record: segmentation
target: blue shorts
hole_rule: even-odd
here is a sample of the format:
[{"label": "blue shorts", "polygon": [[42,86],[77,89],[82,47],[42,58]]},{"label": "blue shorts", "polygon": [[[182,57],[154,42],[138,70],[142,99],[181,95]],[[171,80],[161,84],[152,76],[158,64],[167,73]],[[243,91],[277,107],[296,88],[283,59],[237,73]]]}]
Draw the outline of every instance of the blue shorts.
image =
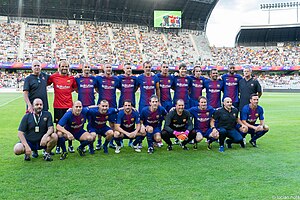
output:
[{"label": "blue shorts", "polygon": [[[40,140],[35,142],[32,142],[26,139],[26,140],[28,144],[32,151],[33,150],[34,151],[42,149],[46,149],[46,146],[40,146]],[[20,141],[19,143],[21,143]]]},{"label": "blue shorts", "polygon": [[209,135],[211,134],[212,130],[211,128],[210,128],[205,131],[207,132],[200,131],[202,130],[197,130],[196,128],[195,132],[196,130],[196,133],[200,132],[202,136],[208,139],[209,137],[210,139]]},{"label": "blue shorts", "polygon": [[105,126],[99,129],[95,129],[95,128],[88,127],[89,132],[95,132],[95,133],[104,137],[106,136],[106,132],[110,130],[112,130],[109,126],[105,125]]},{"label": "blue shorts", "polygon": [[173,105],[172,101],[163,101],[165,102],[161,102],[161,105],[165,108],[168,113],[169,111],[173,106]]},{"label": "blue shorts", "polygon": [[[153,135],[157,133],[161,133],[161,128],[159,127],[155,127],[154,129],[153,127],[153,132],[150,134]],[[148,132],[148,134],[149,134],[149,133]]]},{"label": "blue shorts", "polygon": [[88,132],[83,129],[80,130],[80,131],[74,134],[73,135],[76,140],[80,141],[80,137],[86,132]]}]

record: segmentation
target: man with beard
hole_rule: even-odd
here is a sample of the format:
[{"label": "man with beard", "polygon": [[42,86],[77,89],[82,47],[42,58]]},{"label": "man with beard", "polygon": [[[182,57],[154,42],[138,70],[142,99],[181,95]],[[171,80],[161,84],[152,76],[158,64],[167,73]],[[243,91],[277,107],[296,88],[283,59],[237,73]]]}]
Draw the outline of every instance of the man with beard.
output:
[{"label": "man with beard", "polygon": [[180,99],[176,101],[176,105],[174,110],[170,111],[167,115],[165,119],[165,123],[164,128],[162,132],[162,138],[168,145],[167,150],[169,151],[173,150],[172,143],[170,139],[171,138],[178,138],[181,143],[183,150],[190,150],[186,146],[187,143],[194,139],[196,135],[195,132],[190,132],[193,128],[192,119],[191,120],[191,115],[188,111],[184,109],[184,100]]},{"label": "man with beard", "polygon": [[209,105],[216,109],[217,107],[218,109],[221,105],[221,93],[223,89],[223,81],[219,79],[218,69],[211,69],[210,74],[210,79],[206,79],[204,83],[204,86],[206,90],[206,97]]},{"label": "man with beard", "polygon": [[241,132],[246,133],[249,129],[243,124],[238,116],[238,109],[234,107],[232,107],[232,101],[229,97],[225,97],[223,104],[223,107],[216,110],[212,117],[212,119],[210,123],[211,129],[213,129],[217,128],[217,129],[219,133],[219,152],[223,152],[225,151],[224,147],[224,143],[226,138],[227,137],[231,138],[226,140],[227,146],[228,148],[232,148],[232,143],[238,143],[243,148],[245,148],[245,146]]},{"label": "man with beard", "polygon": [[249,67],[245,67],[243,71],[244,77],[244,78],[239,81],[239,85],[240,101],[239,110],[241,111],[245,105],[249,104],[250,102],[250,98],[251,94],[257,94],[260,98],[262,94],[262,91],[261,86],[257,79],[253,79],[252,76],[252,69]]},{"label": "man with beard", "polygon": [[173,76],[169,74],[169,67],[167,62],[166,64],[165,60],[161,65],[161,73],[160,73],[156,75],[159,81],[160,95],[160,102],[163,107],[168,111],[173,107],[173,105],[171,93],[171,89],[173,82],[174,78]]},{"label": "man with beard", "polygon": [[34,99],[39,98],[43,101],[43,110],[47,112],[49,108],[47,94],[47,82],[49,78],[49,75],[45,74],[46,73],[41,72],[41,64],[38,60],[34,60],[32,63],[32,74],[31,74],[25,78],[23,89],[24,99],[27,105],[27,112],[33,112],[33,108],[32,104],[34,100]]},{"label": "man with beard", "polygon": [[78,152],[80,156],[85,156],[84,147],[94,142],[96,135],[95,133],[90,133],[84,130],[83,128],[87,118],[88,109],[82,107],[82,103],[79,101],[75,101],[72,107],[72,110],[66,112],[62,118],[59,121],[57,125],[57,130],[59,131],[60,145],[63,151],[61,155],[60,160],[64,160],[67,156],[67,154],[64,139],[72,140],[76,139],[80,142],[80,146],[77,149]]},{"label": "man with beard", "polygon": [[141,152],[141,149],[137,145],[141,142],[144,135],[140,133],[140,119],[139,114],[137,111],[133,110],[132,103],[130,100],[125,100],[123,105],[124,109],[119,111],[117,118],[117,123],[116,121],[115,128],[114,137],[116,141],[117,145],[115,151],[116,154],[120,153],[121,145],[121,139],[136,139],[133,143],[133,147],[136,152]]},{"label": "man with beard", "polygon": [[198,106],[193,107],[187,110],[191,113],[191,114],[194,120],[194,128],[192,131],[196,133],[196,142],[193,147],[195,151],[196,149],[197,151],[197,143],[201,142],[204,137],[207,138],[208,148],[208,150],[210,150],[212,146],[211,147],[212,142],[217,140],[219,137],[219,133],[217,129],[216,128],[212,128],[210,127],[210,123],[212,116],[215,111],[212,107],[207,105],[207,100],[204,96],[200,96],[198,102]]},{"label": "man with beard", "polygon": [[229,97],[231,98],[233,102],[233,106],[236,108],[239,108],[239,95],[238,97],[239,91],[239,82],[242,78],[242,76],[238,74],[236,74],[235,67],[233,63],[230,63],[228,66],[228,73],[222,75],[221,78],[223,82],[224,87],[223,92],[224,92],[222,100],[224,100],[225,97]]},{"label": "man with beard", "polygon": [[[54,121],[57,125],[58,122],[70,107],[71,109],[73,104],[72,99],[72,92],[77,89],[77,85],[74,77],[70,75],[69,74],[69,67],[70,69],[69,63],[65,60],[63,60],[59,62],[58,70],[59,71],[53,74],[52,74],[48,80],[48,85],[49,85],[53,84],[54,92],[54,101],[53,105],[54,109]],[[72,141],[69,140],[69,147],[68,149],[70,153],[75,153],[74,149],[72,145]],[[59,144],[62,144],[59,140],[56,150],[56,154],[60,154],[60,149]],[[61,133],[57,132],[58,135],[61,135]]]},{"label": "man with beard", "polygon": [[23,118],[20,124],[18,131],[18,135],[20,142],[16,144],[14,148],[14,152],[16,155],[25,154],[24,161],[30,161],[30,156],[33,151],[37,151],[40,149],[45,149],[44,160],[48,161],[52,161],[50,153],[55,146],[57,142],[57,135],[54,131],[52,117],[51,113],[47,111],[43,111],[43,103],[41,99],[37,98],[32,102],[33,108],[33,113],[27,113]]},{"label": "man with beard", "polygon": [[[244,124],[248,127],[248,131],[251,135],[251,139],[249,142],[253,147],[257,147],[257,146],[256,142],[258,138],[262,137],[263,135],[269,131],[269,130],[268,126],[264,123],[264,111],[262,107],[258,105],[259,99],[259,98],[258,94],[252,94],[250,97],[250,104],[244,106],[241,112],[241,119],[243,123]],[[257,124],[256,123],[257,119],[259,119],[261,123]],[[246,135],[247,134],[243,134],[244,139]]]},{"label": "man with beard", "polygon": [[161,143],[161,131],[162,121],[164,120],[164,116],[168,113],[167,112],[162,106],[159,106],[159,101],[157,96],[156,95],[152,95],[150,99],[150,106],[146,106],[142,111],[141,114],[141,133],[146,134],[148,145],[148,153],[151,154],[154,152],[153,144],[154,140],[157,144]]}]

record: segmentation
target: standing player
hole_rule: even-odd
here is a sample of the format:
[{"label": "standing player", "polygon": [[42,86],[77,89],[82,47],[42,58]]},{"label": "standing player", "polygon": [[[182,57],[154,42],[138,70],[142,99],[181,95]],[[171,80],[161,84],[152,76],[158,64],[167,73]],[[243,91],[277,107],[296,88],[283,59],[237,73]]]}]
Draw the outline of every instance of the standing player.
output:
[{"label": "standing player", "polygon": [[150,106],[144,107],[141,113],[141,133],[146,134],[148,145],[148,153],[151,154],[154,152],[153,144],[153,140],[159,144],[161,143],[161,131],[162,121],[164,120],[164,116],[168,113],[167,112],[164,108],[164,107],[158,105],[159,103],[158,97],[156,95],[152,95],[150,99]]},{"label": "standing player", "polygon": [[170,151],[173,149],[172,144],[170,138],[174,138],[176,137],[180,140],[182,141],[182,148],[185,150],[190,150],[185,145],[192,140],[195,139],[196,134],[190,131],[193,129],[192,119],[191,121],[191,115],[188,111],[184,109],[184,100],[180,99],[176,101],[176,105],[174,110],[170,111],[167,115],[165,119],[165,123],[164,128],[162,132],[162,137],[164,141],[168,144],[167,150]]},{"label": "standing player", "polygon": [[229,97],[232,99],[234,107],[239,109],[239,95],[238,97],[239,91],[239,82],[242,78],[242,76],[238,74],[236,74],[235,67],[233,63],[232,63],[228,65],[228,73],[222,75],[221,78],[223,82],[224,87],[223,92],[224,92],[222,100],[223,100],[223,102],[225,97]]},{"label": "standing player", "polygon": [[115,125],[115,131],[114,136],[117,144],[116,148],[115,153],[120,153],[121,145],[121,139],[134,139],[135,137],[135,141],[133,143],[133,148],[134,148],[136,152],[141,152],[141,150],[138,146],[138,145],[142,140],[143,135],[140,132],[140,119],[139,114],[138,112],[133,110],[132,107],[132,102],[129,100],[125,100],[123,105],[124,109],[125,110],[120,110],[117,117],[117,121]]},{"label": "standing player", "polygon": [[95,105],[95,89],[97,89],[97,82],[95,77],[91,75],[91,68],[88,64],[84,64],[82,67],[82,75],[79,75],[81,76],[75,78],[77,84],[78,90],[78,100],[82,102],[83,107],[87,107],[93,105]]},{"label": "standing player", "polygon": [[[27,113],[23,118],[20,124],[18,131],[18,135],[20,142],[16,144],[14,148],[14,152],[16,155],[25,154],[24,161],[30,161],[30,156],[32,151],[36,151],[40,149],[44,149],[46,150],[44,154],[44,160],[48,161],[52,161],[50,153],[55,146],[57,142],[57,135],[54,131],[52,117],[51,113],[47,111],[43,111],[43,103],[41,99],[37,98],[32,102],[33,108],[33,113]],[[38,153],[35,157],[38,157]]]},{"label": "standing player", "polygon": [[189,93],[190,101],[190,107],[198,106],[199,103],[198,100],[199,97],[202,96],[202,91],[204,88],[204,83],[205,79],[202,75],[201,77],[201,67],[196,65],[193,70],[193,74],[194,75],[190,76],[191,82],[190,95]]},{"label": "standing player", "polygon": [[132,101],[134,107],[136,106],[135,99],[135,94],[137,87],[137,80],[136,76],[132,75],[132,70],[131,65],[130,63],[126,63],[124,66],[124,74],[119,76],[118,75],[119,83],[119,84],[117,88],[120,90],[119,107],[122,107],[124,104],[124,100],[131,100],[131,103]]},{"label": "standing player", "polygon": [[[66,112],[69,108],[71,108],[73,104],[72,99],[72,92],[76,90],[77,89],[77,85],[74,77],[69,75],[69,63],[65,60],[61,60],[58,67],[58,72],[52,74],[48,80],[48,85],[49,85],[53,84],[54,92],[54,101],[53,105],[54,109],[54,121],[57,125],[58,122]],[[72,141],[69,140],[69,145],[68,149],[70,153],[75,153],[74,149],[72,145]],[[57,144],[56,153],[60,155],[60,148]],[[58,141],[58,145],[59,144],[63,142]],[[60,135],[62,134],[58,133],[56,134]]]},{"label": "standing player", "polygon": [[[219,150],[220,152],[224,152],[224,142],[226,138],[227,137],[231,138],[227,140],[226,141],[228,148],[232,148],[232,143],[239,143],[243,149],[245,145],[243,141],[243,138],[240,132],[241,131],[245,133],[249,130],[248,129],[241,121],[239,117],[238,119],[238,109],[234,107],[232,107],[232,100],[228,97],[227,96],[224,100],[222,108],[217,109],[213,115],[210,125],[211,125],[211,129],[215,129],[216,125],[219,132],[219,142],[220,146]],[[237,124],[241,125],[240,126],[240,130],[238,132],[237,128]]]},{"label": "standing player", "polygon": [[184,101],[185,107],[184,105],[185,109],[186,109],[190,108],[189,99],[189,88],[191,85],[190,79],[187,76],[187,68],[186,64],[183,63],[179,65],[179,76],[174,76],[174,81],[172,87],[172,88],[174,91],[173,105],[176,105],[176,103],[178,99],[182,99]]},{"label": "standing player", "polygon": [[171,89],[173,82],[174,78],[173,76],[169,74],[169,68],[168,64],[164,61],[161,65],[161,73],[160,73],[156,75],[159,81],[160,95],[160,102],[163,107],[168,111],[173,107],[173,105],[171,93]]},{"label": "standing player", "polygon": [[31,74],[25,78],[23,89],[24,99],[27,105],[27,111],[29,112],[33,112],[33,108],[32,104],[34,100],[34,99],[39,98],[43,101],[43,110],[47,112],[49,108],[47,94],[47,83],[49,76],[41,71],[41,63],[35,59],[32,63],[32,74]]},{"label": "standing player", "polygon": [[259,84],[258,80],[252,78],[252,71],[251,67],[245,67],[243,71],[244,75],[244,78],[239,81],[239,85],[240,101],[239,110],[241,111],[245,105],[249,104],[251,102],[249,102],[251,94],[258,94],[259,97],[261,97],[262,93],[262,91],[260,83]]},{"label": "standing player", "polygon": [[90,133],[84,130],[84,126],[85,122],[86,122],[88,109],[86,108],[83,109],[82,104],[80,101],[75,101],[74,103],[71,111],[67,111],[64,115],[59,121],[57,125],[57,131],[58,129],[60,135],[58,136],[62,139],[58,142],[62,143],[60,145],[63,151],[61,155],[60,160],[64,160],[66,158],[67,154],[64,139],[65,138],[69,140],[73,140],[74,138],[79,141],[80,141],[80,145],[77,149],[78,152],[80,156],[85,156],[84,147],[94,142],[96,135],[95,133]]},{"label": "standing player", "polygon": [[210,151],[211,147],[211,143],[219,138],[219,133],[217,129],[215,128],[210,128],[210,123],[212,116],[215,111],[212,107],[207,105],[207,100],[204,96],[200,96],[198,102],[198,106],[193,107],[187,110],[192,114],[194,121],[194,127],[193,132],[197,133],[196,134],[196,142],[194,145],[194,150],[197,150],[197,143],[201,142],[203,138],[203,137],[207,138],[208,148]]},{"label": "standing player", "polygon": [[211,69],[210,74],[211,79],[206,79],[204,83],[204,86],[206,90],[206,97],[209,105],[216,109],[217,108],[221,107],[221,92],[223,89],[223,81],[218,78],[219,74],[217,69]]},{"label": "standing player", "polygon": [[156,94],[160,100],[160,95],[159,82],[158,78],[156,76],[152,76],[151,73],[151,63],[148,61],[146,61],[143,65],[144,73],[137,78],[138,87],[140,87],[140,93],[139,108],[139,112],[141,112],[144,107],[149,105],[149,100],[152,95],[156,93]]},{"label": "standing player", "polygon": [[[250,104],[244,106],[241,112],[241,119],[243,123],[244,124],[248,127],[248,131],[251,135],[251,139],[249,142],[253,147],[257,147],[256,143],[257,139],[261,137],[266,133],[270,130],[269,129],[267,125],[265,125],[264,120],[264,111],[262,107],[258,105],[259,99],[259,98],[258,94],[252,94],[250,97]],[[259,119],[261,123],[257,124],[256,123],[257,119]],[[242,135],[245,137],[246,135],[247,134]]]},{"label": "standing player", "polygon": [[[93,135],[98,135],[98,138],[101,138],[101,136],[105,137],[105,141],[103,145],[103,149],[106,154],[108,153],[108,149],[107,145],[111,140],[113,138],[114,132],[110,127],[106,125],[107,121],[115,122],[116,121],[112,121],[114,117],[112,116],[118,112],[119,111],[115,108],[109,108],[109,104],[107,100],[101,100],[99,106],[94,108],[90,108],[88,115],[88,118],[89,122],[87,127],[89,132]],[[92,154],[94,153],[94,149],[91,145],[90,148],[90,153]]]}]

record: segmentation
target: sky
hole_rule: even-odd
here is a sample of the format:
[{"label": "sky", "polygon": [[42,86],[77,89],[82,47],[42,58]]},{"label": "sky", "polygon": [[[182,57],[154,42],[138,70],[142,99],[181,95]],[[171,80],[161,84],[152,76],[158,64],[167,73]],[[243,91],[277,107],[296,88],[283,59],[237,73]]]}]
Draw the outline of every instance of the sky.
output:
[{"label": "sky", "polygon": [[[207,25],[206,33],[211,46],[213,45],[219,47],[230,47],[234,46],[235,37],[239,31],[241,26],[258,25],[268,25],[268,18],[269,12],[260,9],[260,4],[271,3],[276,3],[293,2],[298,0],[244,0],[219,0],[219,1],[212,12]],[[293,24],[297,23],[297,8],[292,8],[294,9],[276,10],[270,11],[270,25],[283,24]],[[299,23],[300,21],[300,6],[299,8]]]}]

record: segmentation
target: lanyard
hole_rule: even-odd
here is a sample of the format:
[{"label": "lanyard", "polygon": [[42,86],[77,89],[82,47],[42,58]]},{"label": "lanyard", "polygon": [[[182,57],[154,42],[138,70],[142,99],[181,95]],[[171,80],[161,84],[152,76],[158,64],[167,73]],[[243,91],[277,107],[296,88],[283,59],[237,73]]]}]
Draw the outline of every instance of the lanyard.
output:
[{"label": "lanyard", "polygon": [[36,125],[37,127],[39,123],[42,115],[42,111],[37,121],[36,116],[33,112],[33,117]]}]

